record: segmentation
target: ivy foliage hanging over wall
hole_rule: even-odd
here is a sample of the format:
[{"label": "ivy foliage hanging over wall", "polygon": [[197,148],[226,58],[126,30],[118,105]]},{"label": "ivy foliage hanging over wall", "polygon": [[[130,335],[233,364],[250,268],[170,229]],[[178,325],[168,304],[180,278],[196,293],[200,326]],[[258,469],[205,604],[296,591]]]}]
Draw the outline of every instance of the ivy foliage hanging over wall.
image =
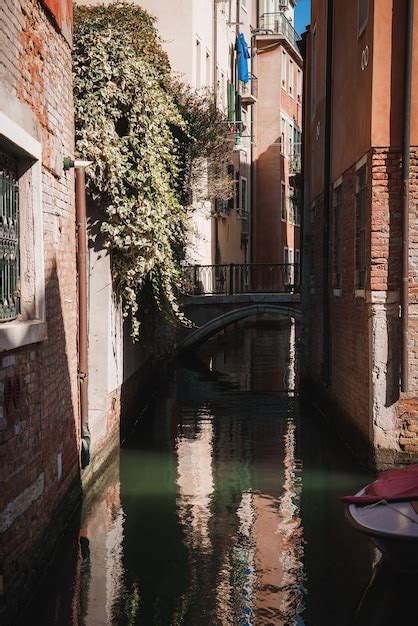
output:
[{"label": "ivy foliage hanging over wall", "polygon": [[228,129],[224,114],[215,106],[213,94],[209,91],[199,93],[171,77],[169,61],[162,48],[152,17],[139,6],[122,1],[104,6],[75,7],[74,48],[73,56],[76,129],[76,148],[79,156],[94,163],[86,170],[89,195],[103,212],[101,229],[112,258],[112,269],[115,286],[123,299],[125,314],[131,313],[133,338],[139,335],[138,309],[142,320],[147,309],[154,318],[156,309],[184,322],[176,298],[180,285],[180,262],[183,258],[193,209],[192,203],[203,199],[226,198],[232,193],[232,185],[226,174],[226,164],[232,155],[232,143],[227,141]]},{"label": "ivy foliage hanging over wall", "polygon": [[181,318],[176,298],[176,290],[180,282],[179,262],[184,251],[187,212],[181,202],[178,143],[172,130],[187,132],[186,125],[170,91],[170,67],[155,30],[152,18],[140,8],[126,3],[105,6],[75,8],[74,54],[74,82],[76,129],[76,148],[79,155],[93,162],[86,172],[89,195],[103,211],[102,231],[112,258],[112,268],[115,284],[124,301],[125,313],[131,312],[133,337],[138,337],[139,326],[137,316],[140,294],[146,280],[150,283],[153,296],[160,310],[166,310]]}]

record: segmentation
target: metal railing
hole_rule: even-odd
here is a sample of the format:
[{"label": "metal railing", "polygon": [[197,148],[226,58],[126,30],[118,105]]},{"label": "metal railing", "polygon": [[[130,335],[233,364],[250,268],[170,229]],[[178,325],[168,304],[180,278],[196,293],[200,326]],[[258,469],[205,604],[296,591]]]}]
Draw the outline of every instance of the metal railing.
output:
[{"label": "metal railing", "polygon": [[209,265],[192,265],[183,267],[183,290],[186,295],[234,295],[250,293],[298,293],[300,289],[300,265],[293,263],[285,264],[231,264]]},{"label": "metal railing", "polygon": [[258,80],[256,76],[250,73],[250,79],[247,84],[240,81],[240,86],[239,90],[241,95],[243,99],[247,98],[251,96],[256,100],[258,96]]},{"label": "metal railing", "polygon": [[290,155],[289,160],[289,170],[291,175],[297,174],[301,172],[301,154],[296,152],[292,152],[294,153]]},{"label": "metal railing", "polygon": [[263,13],[260,17],[260,26],[259,31],[265,31],[268,33],[280,35],[286,38],[293,47],[297,49],[296,42],[300,37],[290,22],[284,14],[280,12],[274,13]]}]

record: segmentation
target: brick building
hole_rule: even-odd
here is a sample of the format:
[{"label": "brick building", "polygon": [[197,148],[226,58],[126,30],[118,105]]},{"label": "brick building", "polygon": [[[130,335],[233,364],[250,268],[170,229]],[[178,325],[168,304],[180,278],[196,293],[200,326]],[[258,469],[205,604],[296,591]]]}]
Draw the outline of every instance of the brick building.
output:
[{"label": "brick building", "polygon": [[[304,382],[313,386],[328,406],[329,414],[359,451],[372,462],[382,463],[418,458],[418,424],[413,399],[418,393],[417,340],[417,223],[416,206],[417,194],[418,92],[416,81],[412,84],[411,115],[403,104],[409,101],[405,68],[408,68],[407,25],[412,25],[412,76],[418,61],[418,11],[409,23],[406,9],[411,3],[401,0],[360,0],[348,3],[343,0],[312,0],[310,28],[304,37],[305,56],[304,167],[305,196],[304,231]],[[406,257],[409,261],[409,288],[405,291],[408,301],[402,307],[402,226],[406,222]],[[410,155],[409,204],[404,212],[403,181]],[[402,336],[407,314],[410,322],[403,343]],[[403,364],[402,353],[407,357],[407,365]],[[405,218],[409,214],[409,230]],[[410,118],[410,130],[405,124]]]},{"label": "brick building", "polygon": [[[36,577],[36,563],[47,545],[53,546],[54,532],[59,533],[60,502],[79,482],[79,445],[77,373],[77,303],[74,180],[73,172],[63,172],[63,157],[74,155],[74,125],[72,99],[71,48],[72,0],[5,0],[0,7],[0,173],[1,213],[0,376],[1,381],[0,438],[0,619],[3,624],[16,611],[18,591],[22,592]],[[24,605],[20,594],[19,607]]]}]

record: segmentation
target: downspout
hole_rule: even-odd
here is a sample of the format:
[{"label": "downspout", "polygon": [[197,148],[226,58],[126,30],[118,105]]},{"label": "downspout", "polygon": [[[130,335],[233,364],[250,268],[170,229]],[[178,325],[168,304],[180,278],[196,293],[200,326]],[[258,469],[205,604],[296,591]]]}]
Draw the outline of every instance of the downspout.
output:
[{"label": "downspout", "polygon": [[81,444],[81,465],[84,469],[90,462],[90,434],[88,420],[88,325],[87,302],[87,217],[86,212],[85,161],[78,166],[75,161],[76,203],[77,245],[78,300],[78,312],[79,316],[78,335],[79,350],[78,367],[80,398]]},{"label": "downspout", "polygon": [[73,160],[69,157],[65,157],[63,162],[64,170],[75,169],[76,218],[77,240],[77,267],[78,289],[78,363],[79,401],[81,444],[80,461],[83,469],[90,464],[90,435],[88,419],[88,315],[87,308],[88,304],[87,293],[87,223],[86,198],[85,169],[93,162],[82,160]]},{"label": "downspout", "polygon": [[404,80],[404,97],[402,143],[402,174],[403,196],[402,227],[402,270],[401,303],[402,347],[401,372],[401,392],[409,392],[408,336],[409,324],[409,291],[408,287],[409,275],[409,202],[410,150],[411,103],[412,75],[413,29],[414,0],[407,0],[405,43]]},{"label": "downspout", "polygon": [[333,39],[333,0],[328,0],[327,7],[327,35],[326,58],[326,80],[325,103],[325,127],[324,184],[324,213],[323,236],[323,352],[323,370],[322,375],[325,386],[328,387],[330,382],[330,356],[331,348],[330,343],[331,339],[330,328],[330,205],[331,165],[332,112],[331,108],[332,104],[332,83]]}]

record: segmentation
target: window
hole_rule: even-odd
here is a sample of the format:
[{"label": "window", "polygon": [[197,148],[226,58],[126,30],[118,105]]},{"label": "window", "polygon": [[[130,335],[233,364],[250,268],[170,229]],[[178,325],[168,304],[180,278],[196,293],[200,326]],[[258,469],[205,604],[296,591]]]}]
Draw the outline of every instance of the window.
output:
[{"label": "window", "polygon": [[246,129],[248,124],[248,112],[246,108],[241,107],[241,122],[242,122],[241,126],[241,130],[242,134]]},{"label": "window", "polygon": [[285,51],[283,49],[282,54],[281,74],[281,78],[282,88],[286,89],[286,84],[287,60],[287,56]]},{"label": "window", "polygon": [[300,285],[300,250],[296,248],[295,253],[295,266],[294,270],[295,278],[295,285],[298,286]]},{"label": "window", "polygon": [[288,218],[289,223],[294,224],[295,222],[295,205],[294,198],[293,195],[290,199],[289,205]]},{"label": "window", "polygon": [[303,85],[302,78],[302,72],[299,68],[297,71],[297,98],[298,102],[301,102],[302,100]]},{"label": "window", "polygon": [[342,183],[334,189],[333,198],[333,210],[334,217],[333,221],[334,257],[333,262],[334,288],[339,289],[342,287]]},{"label": "window", "polygon": [[365,165],[357,171],[357,180],[356,225],[356,278],[357,288],[361,289],[365,289],[365,280],[366,268],[365,264],[366,242],[366,203],[367,199],[366,195],[367,189],[367,166]]},{"label": "window", "polygon": [[220,80],[221,97],[222,109],[226,108],[225,107],[225,76],[224,72],[221,72],[221,82]]},{"label": "window", "polygon": [[312,34],[312,48],[311,71],[311,114],[313,118],[316,114],[316,102],[317,96],[316,92],[317,86],[316,79],[317,81],[317,33],[316,26]]},{"label": "window", "polygon": [[241,6],[246,12],[247,10],[248,0],[241,0]]},{"label": "window", "polygon": [[289,69],[288,84],[288,88],[289,94],[293,96],[294,95],[293,90],[294,92],[294,64],[292,60],[289,60]]},{"label": "window", "polygon": [[281,125],[280,146],[280,151],[283,156],[285,154],[286,138],[286,119],[282,117],[281,120]]},{"label": "window", "polygon": [[284,265],[285,263],[284,272],[284,278],[285,286],[290,286],[294,284],[294,268],[293,261],[294,263],[293,249],[285,247],[284,250]]},{"label": "window", "polygon": [[302,134],[301,130],[295,127],[294,138],[295,149],[295,153],[301,155],[302,151]]},{"label": "window", "polygon": [[369,0],[358,0],[358,37],[360,37],[366,28],[368,20],[369,12]]},{"label": "window", "polygon": [[16,318],[20,311],[20,279],[19,270],[20,262],[19,241],[20,237],[19,226],[19,199],[18,162],[10,156],[0,152],[0,243],[1,247],[0,266],[0,322],[10,321]]},{"label": "window", "polygon": [[198,89],[201,85],[201,45],[199,40],[196,40],[196,47],[195,54],[196,52],[195,61],[195,66],[196,64],[195,73],[195,85]]},{"label": "window", "polygon": [[286,185],[282,181],[281,186],[281,198],[280,202],[281,210],[281,218],[282,222],[287,220],[287,216],[286,195]]},{"label": "window", "polygon": [[212,83],[212,75],[211,58],[210,54],[207,50],[206,53],[206,84],[209,88],[210,87]]},{"label": "window", "polygon": [[[0,118],[0,235],[2,250],[0,265],[0,304],[1,308],[0,339],[0,351],[12,350],[27,345],[43,341],[47,335],[47,324],[45,320],[45,276],[43,242],[42,181],[42,170],[41,165],[42,145],[39,139],[41,135],[41,128],[33,112],[7,91],[3,90]],[[26,124],[21,126],[23,118]]]},{"label": "window", "polygon": [[248,213],[248,202],[247,183],[247,179],[243,177],[241,177],[240,182],[241,180],[240,189],[240,210],[241,214],[243,217],[247,217]]},{"label": "window", "polygon": [[293,123],[289,122],[288,147],[288,154],[289,158],[293,158],[294,144],[294,128]]}]

